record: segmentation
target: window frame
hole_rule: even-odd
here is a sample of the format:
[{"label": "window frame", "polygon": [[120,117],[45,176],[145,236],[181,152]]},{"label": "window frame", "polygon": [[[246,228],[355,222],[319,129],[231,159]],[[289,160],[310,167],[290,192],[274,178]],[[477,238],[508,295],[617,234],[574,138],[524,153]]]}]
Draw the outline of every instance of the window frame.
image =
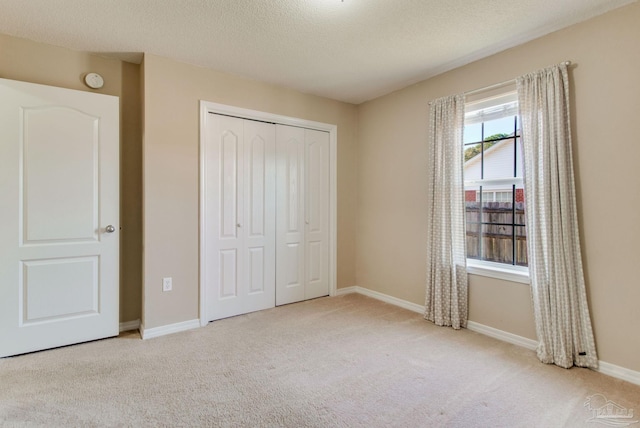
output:
[{"label": "window frame", "polygon": [[[517,116],[517,93],[513,90],[490,97],[484,98],[471,102],[465,101],[465,117],[464,126],[476,123],[483,123],[498,118],[502,113],[494,108],[506,103],[510,103],[505,109],[502,117]],[[525,284],[530,284],[529,266],[524,266],[483,260],[467,257],[467,273]],[[515,212],[515,202],[516,194],[515,189],[523,187],[523,177],[508,177],[510,178],[464,180],[465,194],[469,187],[475,187],[477,192],[485,192],[484,187],[491,186],[501,186],[510,187],[512,194],[512,202]],[[484,141],[472,143],[463,143],[463,151],[474,144],[483,144],[481,151],[477,156],[484,156]],[[515,145],[522,136],[513,134],[512,138]],[[512,219],[512,227],[515,236],[515,215]],[[480,237],[482,223],[479,223]],[[518,116],[516,124],[521,123]],[[474,117],[468,122],[467,117]],[[513,105],[514,99],[516,103],[514,109]],[[500,191],[491,189],[485,191]],[[490,114],[483,114],[488,110]],[[482,134],[481,139],[486,138]]]}]

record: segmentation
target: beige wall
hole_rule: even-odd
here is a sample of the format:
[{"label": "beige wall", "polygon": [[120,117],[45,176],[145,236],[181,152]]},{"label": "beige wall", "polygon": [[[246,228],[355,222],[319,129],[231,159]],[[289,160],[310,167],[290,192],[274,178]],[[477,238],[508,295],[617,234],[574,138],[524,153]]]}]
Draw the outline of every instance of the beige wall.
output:
[{"label": "beige wall", "polygon": [[[640,371],[640,335],[636,332],[640,322],[640,283],[636,269],[640,254],[640,223],[637,219],[640,211],[640,170],[637,166],[640,155],[640,82],[638,71],[640,67],[640,4],[636,3],[414,85],[359,106],[357,261],[357,285],[420,304],[424,303],[426,214],[427,138],[428,101],[438,97],[471,90],[514,78],[519,75],[565,60],[571,60],[574,150],[579,216],[586,280],[600,360]],[[482,277],[470,276],[470,320],[530,338],[535,338],[529,286]]]},{"label": "beige wall", "polygon": [[[146,54],[143,67],[144,90],[144,327],[151,328],[198,318],[198,261],[199,239],[198,224],[199,202],[199,101],[202,100],[338,125],[338,211],[337,274],[338,288],[355,284],[355,245],[357,146],[357,115],[355,106],[318,97]],[[173,277],[173,292],[161,292],[162,277]]]},{"label": "beige wall", "polygon": [[90,71],[101,73],[106,81],[104,87],[96,92],[120,96],[121,168],[121,206],[120,213],[122,230],[121,234],[120,281],[120,322],[140,319],[141,297],[141,179],[141,125],[139,82],[139,66],[82,52],[79,52],[0,34],[0,77],[10,79],[86,91],[90,91],[82,82],[83,75]]}]

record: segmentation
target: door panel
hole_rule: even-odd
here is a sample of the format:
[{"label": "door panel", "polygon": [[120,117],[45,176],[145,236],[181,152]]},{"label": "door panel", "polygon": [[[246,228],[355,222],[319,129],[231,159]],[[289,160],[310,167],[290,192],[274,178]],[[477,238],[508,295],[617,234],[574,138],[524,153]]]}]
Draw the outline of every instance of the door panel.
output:
[{"label": "door panel", "polygon": [[304,160],[305,150],[304,129],[285,125],[276,125],[277,147],[277,235],[276,242],[277,254],[283,256],[277,257],[276,278],[276,304],[280,305],[304,300],[305,296],[304,271],[304,206],[305,190]]},{"label": "door panel", "polygon": [[306,151],[306,212],[306,272],[305,299],[309,299],[329,295],[329,134],[325,132],[306,129],[305,133]]},{"label": "door panel", "polygon": [[24,231],[24,242],[29,243],[53,240],[97,240],[98,223],[98,142],[99,118],[65,107],[46,107],[44,108],[26,108],[22,110],[23,131],[20,143],[23,156],[21,164],[22,170],[20,189],[21,193]]},{"label": "door panel", "polygon": [[323,268],[321,268],[323,259],[322,254],[322,242],[315,241],[310,241],[308,244],[307,280],[310,283],[316,282],[321,280],[323,275],[321,273]]},{"label": "door panel", "polygon": [[286,196],[285,202],[286,204],[285,210],[288,220],[288,233],[302,233],[301,226],[299,221],[303,213],[302,201],[304,196],[301,195],[303,174],[302,165],[302,160],[304,151],[303,134],[302,130],[295,130],[288,130],[293,134],[289,140],[283,144],[284,149],[280,155],[284,157],[285,166],[283,170],[286,175],[283,181],[283,186],[282,190]]},{"label": "door panel", "polygon": [[220,287],[219,300],[238,297],[238,279],[237,275],[239,270],[238,265],[237,250],[234,249],[219,250],[220,263],[219,272],[220,272],[219,281]]},{"label": "door panel", "polygon": [[248,168],[249,177],[247,193],[247,199],[249,203],[248,212],[249,220],[248,224],[249,228],[249,236],[258,238],[264,236],[265,230],[265,161],[265,142],[263,138],[256,134],[250,143],[249,151]]},{"label": "door panel", "polygon": [[[0,301],[0,357],[117,335],[118,331],[119,140],[118,108],[120,103],[116,97],[0,79],[0,218]],[[114,233],[106,233],[106,225],[114,226]]]},{"label": "door panel", "polygon": [[265,252],[263,247],[257,248],[248,248],[248,283],[249,287],[248,294],[265,293],[265,259],[264,254]]},{"label": "door panel", "polygon": [[290,243],[286,245],[283,257],[286,261],[286,269],[283,269],[282,273],[284,280],[283,284],[285,288],[298,288],[302,290],[304,289],[304,285],[303,278],[301,274],[302,270],[299,268],[303,259],[303,254],[301,254],[301,250],[303,247],[298,243]]},{"label": "door panel", "polygon": [[269,124],[213,114],[207,120],[207,131],[205,147],[205,233],[207,240],[205,247],[205,277],[207,293],[207,313],[209,320],[213,320],[273,307],[275,302],[275,127]]},{"label": "door panel", "polygon": [[322,296],[329,295],[329,133],[282,125],[276,125],[278,163],[277,178],[277,244],[276,303],[280,305]]},{"label": "door panel", "polygon": [[220,191],[219,195],[220,201],[220,207],[221,225],[219,229],[221,239],[237,239],[237,231],[239,202],[243,202],[238,200],[238,188],[242,186],[242,180],[243,166],[239,158],[242,148],[239,141],[242,137],[242,123],[232,123],[233,126],[225,131],[222,136],[220,146]]},{"label": "door panel", "polygon": [[247,259],[245,266],[245,276],[247,283],[247,293],[251,302],[247,312],[275,307],[275,229],[276,225],[275,196],[275,176],[276,172],[275,157],[275,125],[249,120],[244,120],[244,132],[246,144],[245,159],[247,182],[244,193],[245,205],[245,218],[246,228],[243,224],[242,230],[245,235],[245,244]]},{"label": "door panel", "polygon": [[242,307],[241,294],[241,284],[243,280],[242,257],[237,257],[241,254],[243,243],[239,228],[241,219],[243,201],[240,193],[242,188],[244,170],[243,157],[243,124],[241,119],[212,115],[209,120],[210,132],[206,148],[207,161],[206,192],[208,236],[212,236],[211,245],[207,250],[207,282],[210,286],[208,315],[219,314],[220,318],[232,315]]},{"label": "door panel", "polygon": [[[24,300],[21,306],[23,310],[20,323],[21,326],[34,323],[98,313],[98,297],[99,286],[98,269],[99,259],[95,257],[79,257],[75,258],[47,259],[22,262],[22,277],[20,294]],[[59,300],[55,306],[50,303],[56,301],[59,294],[73,296],[73,299]]]}]

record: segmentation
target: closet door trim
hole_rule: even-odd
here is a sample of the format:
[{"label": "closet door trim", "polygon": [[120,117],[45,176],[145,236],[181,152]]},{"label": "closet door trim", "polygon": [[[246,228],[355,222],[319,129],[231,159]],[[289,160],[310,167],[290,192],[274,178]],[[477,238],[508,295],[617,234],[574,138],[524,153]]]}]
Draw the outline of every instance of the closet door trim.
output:
[{"label": "closet door trim", "polygon": [[205,101],[200,101],[200,151],[199,155],[200,165],[199,177],[200,181],[199,234],[200,239],[199,258],[199,317],[201,326],[205,326],[209,321],[207,314],[207,306],[205,266],[206,255],[205,214],[206,176],[205,147],[207,136],[207,123],[212,113],[265,122],[299,127],[314,130],[325,131],[329,133],[329,296],[336,296],[337,262],[337,130],[336,125],[258,111]]}]

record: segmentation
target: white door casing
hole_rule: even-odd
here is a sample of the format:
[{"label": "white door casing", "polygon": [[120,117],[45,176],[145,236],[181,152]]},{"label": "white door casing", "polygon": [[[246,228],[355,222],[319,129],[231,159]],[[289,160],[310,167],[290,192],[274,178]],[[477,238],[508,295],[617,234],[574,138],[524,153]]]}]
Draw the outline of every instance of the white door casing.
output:
[{"label": "white door casing", "polygon": [[0,357],[18,354],[118,335],[119,251],[119,103],[118,97],[0,79],[0,218]]},{"label": "white door casing", "polygon": [[[328,202],[326,206],[326,217],[322,220],[328,223],[324,233],[328,235],[325,245],[329,248],[326,254],[327,259],[324,263],[328,265],[328,271],[325,277],[328,284],[328,293],[323,291],[323,295],[336,295],[337,266],[336,253],[337,243],[337,126],[333,125],[253,110],[204,101],[200,101],[200,189],[200,322],[202,326],[206,325],[211,318],[209,305],[211,292],[207,284],[207,269],[209,233],[206,224],[208,184],[206,179],[207,171],[207,163],[206,150],[209,121],[217,114],[266,122],[311,130],[324,131],[328,139],[328,152],[326,161],[328,165]],[[278,219],[282,214],[277,207],[276,213]],[[304,264],[300,275],[304,279]],[[308,180],[307,176],[303,175],[300,180]],[[305,162],[306,152],[302,157],[302,162]],[[303,212],[300,218],[305,220]],[[278,259],[275,266],[279,266]]]},{"label": "white door casing", "polygon": [[210,115],[206,129],[207,135],[203,155],[205,159],[205,249],[204,268],[208,299],[208,320],[214,320],[273,307],[275,303],[275,127],[271,124],[219,115]]}]

